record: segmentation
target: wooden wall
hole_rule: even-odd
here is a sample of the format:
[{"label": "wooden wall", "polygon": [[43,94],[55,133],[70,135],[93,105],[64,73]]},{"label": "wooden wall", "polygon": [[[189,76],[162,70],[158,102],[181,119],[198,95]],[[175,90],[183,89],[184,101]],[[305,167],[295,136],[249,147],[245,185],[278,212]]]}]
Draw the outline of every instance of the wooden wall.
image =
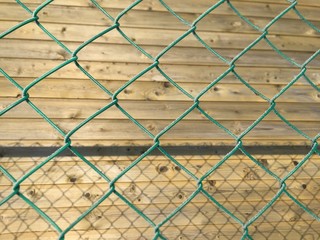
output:
[{"label": "wooden wall", "polygon": [[[64,229],[103,194],[109,186],[103,180],[78,158],[66,156],[56,158],[34,174],[21,185],[21,192],[57,222]],[[178,167],[163,156],[149,156],[119,180],[116,185],[117,190],[153,220],[159,222],[190,195],[196,189],[196,183]],[[110,97],[94,85],[71,63],[42,81],[30,90],[30,100],[66,132],[111,101]],[[242,154],[232,157],[205,181],[205,189],[243,221],[250,219],[276,194],[280,184]],[[0,67],[20,84],[24,86],[70,57],[35,24],[31,23],[0,40]],[[151,132],[158,133],[194,103],[166,81],[158,71],[152,70],[140,78],[119,95],[119,104]],[[94,41],[79,53],[79,63],[102,84],[113,93],[152,62],[124,40],[115,30]],[[40,22],[56,37],[72,50],[88,39],[113,24],[87,0],[56,0],[39,13]],[[200,106],[235,134],[240,134],[270,106],[232,76],[228,75],[202,98]],[[140,217],[114,195],[76,226],[67,236],[66,240],[81,239],[91,240],[106,239],[152,239],[155,231]],[[193,97],[229,67],[211,54],[190,35],[160,59],[160,67]],[[241,239],[241,227],[220,210],[203,195],[199,195],[171,221],[161,229],[168,239]],[[188,29],[155,0],[144,0],[120,20],[121,28],[130,38],[154,56]],[[320,224],[290,200],[284,194],[249,230],[255,240],[266,239],[314,240],[320,238]],[[291,65],[274,52],[265,42],[261,42],[236,62],[236,71],[256,89],[269,97],[274,96],[299,73],[300,69]],[[58,146],[63,144],[63,138],[24,102],[0,117],[0,147]],[[86,146],[149,146],[153,141],[133,124],[116,108],[111,108],[81,129],[72,138],[72,144]],[[260,36],[224,4],[198,24],[198,33],[208,44],[229,60]],[[320,93],[301,78],[277,102],[277,110],[288,120],[311,137],[319,133],[320,121]],[[57,235],[40,216],[16,195],[12,200],[0,207],[0,239],[46,239],[57,239]],[[311,29],[290,11],[269,30],[268,38],[280,49],[300,64],[320,48],[319,33]],[[197,111],[193,112],[160,139],[162,145],[234,145],[234,139],[212,124]],[[243,139],[244,145],[293,146],[310,146],[311,142],[297,134],[272,113]],[[287,181],[288,191],[319,216],[320,203],[319,156],[314,155],[300,170]],[[237,9],[256,24],[263,27],[289,5],[285,1],[271,0],[231,0]],[[303,152],[292,154],[254,154],[262,164],[282,178],[298,164],[307,152],[307,148]],[[192,155],[177,154],[176,159],[199,177],[223,158],[223,153],[213,155],[196,152]],[[139,155],[116,156],[85,156],[109,177],[114,178]],[[0,151],[0,164],[17,179],[46,158],[40,157],[11,156]],[[31,16],[12,0],[0,0],[0,33]],[[168,4],[184,18],[191,21],[217,1],[201,0],[165,0]],[[320,27],[320,0],[300,0],[297,9],[316,26]],[[0,110],[21,97],[21,92],[0,75]],[[129,0],[97,1],[114,17],[133,1]],[[316,57],[308,66],[306,74],[318,87],[320,83],[320,58]],[[4,175],[0,173],[0,200],[12,191],[12,185]],[[25,5],[33,9],[44,1],[24,0]]]},{"label": "wooden wall", "polygon": [[[68,132],[79,122],[110,102],[110,97],[93,84],[74,65],[70,64],[38,84],[30,90],[30,99],[63,129]],[[0,67],[24,87],[34,79],[70,57],[62,48],[48,38],[36,24],[31,23],[0,40]],[[119,95],[120,105],[152,132],[157,133],[192,105],[192,101],[165,80],[158,71],[153,70],[138,80]],[[112,31],[79,52],[79,63],[106,87],[113,92],[138,73],[152,62],[127,43],[116,31]],[[204,96],[200,105],[212,116],[236,134],[241,133],[268,108],[268,104],[232,76],[230,74]],[[161,58],[160,66],[176,82],[194,96],[227,69],[226,65],[202,46],[194,37],[189,36]],[[98,10],[86,1],[55,1],[38,14],[42,24],[60,40],[73,50],[83,42],[101,31],[111,24]],[[120,20],[121,29],[133,40],[154,56],[188,28],[172,16],[156,1],[149,0],[138,5]],[[273,51],[263,40],[236,63],[236,71],[255,88],[271,98],[299,73],[299,68],[292,66]],[[260,35],[237,17],[224,3],[212,14],[203,19],[198,25],[198,33],[211,46],[229,60]],[[37,143],[43,145],[62,144],[62,137],[24,103],[1,117],[0,132],[1,142],[6,145],[31,145]],[[152,142],[149,137],[128,121],[116,108],[112,108],[73,135],[73,144],[94,145],[98,139],[100,144],[109,145],[148,144]],[[319,92],[312,87],[305,80],[301,79],[278,100],[277,110],[292,123],[313,138],[319,131]],[[320,47],[319,34],[307,26],[293,12],[289,12],[270,29],[268,38],[286,54],[301,64]],[[234,144],[234,140],[203,117],[196,109],[170,132],[161,138],[162,144]],[[244,144],[263,144],[298,145],[310,143],[283,123],[276,115],[272,113],[244,138]],[[270,0],[264,3],[260,1],[233,1],[235,6],[247,17],[259,26],[263,26],[289,5]],[[8,0],[1,0],[0,32],[29,17],[22,8]],[[173,1],[167,3],[186,19],[191,21],[211,5],[214,1]],[[1,106],[2,108],[21,97],[21,92],[0,75]],[[320,25],[319,5],[318,1],[301,1],[297,7],[316,27]],[[320,81],[319,56],[308,65],[307,75],[317,86]],[[127,0],[115,2],[101,1],[102,6],[107,9],[114,17],[131,1]],[[28,0],[25,3],[33,9],[42,1]]]}]

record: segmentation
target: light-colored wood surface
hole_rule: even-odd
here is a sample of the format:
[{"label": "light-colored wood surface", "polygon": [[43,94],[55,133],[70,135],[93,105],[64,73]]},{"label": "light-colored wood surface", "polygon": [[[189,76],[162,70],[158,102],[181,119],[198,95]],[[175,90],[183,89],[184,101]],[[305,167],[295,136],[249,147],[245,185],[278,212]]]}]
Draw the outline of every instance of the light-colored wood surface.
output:
[{"label": "light-colored wood surface", "polygon": [[[72,157],[60,157],[51,162],[31,176],[21,184],[20,191],[59,224],[60,227],[65,228],[97,200],[109,189],[109,185],[79,159]],[[180,169],[162,156],[149,156],[126,174],[116,184],[116,190],[130,201],[155,223],[159,223],[188,197],[197,187],[196,182]],[[256,214],[276,193],[279,189],[279,183],[251,161],[242,155],[234,155],[204,182],[204,189],[240,219],[244,221],[248,220]],[[79,223],[75,227],[67,239],[78,238],[77,234],[83,233],[90,239],[95,239],[100,233],[104,238],[117,239],[135,239],[139,236],[146,239],[152,238],[151,227],[113,193],[108,199]],[[196,234],[200,234],[198,239],[210,239],[210,236],[221,235],[222,239],[229,239],[233,234],[240,235],[240,226],[236,224],[203,195],[199,194],[171,221],[162,228],[163,233],[170,239],[175,239],[179,236],[183,236],[187,239]],[[281,237],[281,234],[289,234],[293,229],[297,230],[309,226],[313,227],[303,236],[318,236],[320,224],[291,201],[287,196],[283,195],[272,207],[272,211],[267,211],[251,228],[254,239],[264,239],[264,235],[274,234]],[[2,206],[0,226],[9,225],[3,232],[1,236],[6,237],[19,236],[28,239],[37,234],[43,234],[43,239],[55,239],[56,235],[48,230],[48,224],[44,221],[39,219],[39,215],[17,196],[10,201],[10,209],[6,203]],[[318,196],[319,192],[319,156],[313,155],[307,164],[286,182],[288,191],[313,211],[318,212],[319,208]],[[284,177],[303,157],[303,155],[256,155],[257,159],[265,166],[280,177]],[[112,179],[134,160],[135,156],[118,156],[102,157],[97,156],[88,158]],[[200,176],[218,162],[223,157],[218,155],[206,156],[184,156],[180,155],[174,157],[196,175]],[[12,158],[4,157],[3,165],[14,177],[19,178],[23,173],[41,162],[44,158]],[[5,196],[12,191],[8,180],[3,175],[0,179],[1,196]],[[121,235],[133,231],[132,236]],[[151,232],[142,230],[149,228]],[[273,223],[278,226],[272,228]],[[224,231],[217,231],[222,227]],[[11,233],[14,228],[16,234]],[[13,163],[20,161],[19,165]],[[207,232],[207,227],[212,230]]]},{"label": "light-colored wood surface", "polygon": [[[109,184],[77,157],[64,156],[55,158],[21,183],[20,191],[64,229],[104,194],[110,188]],[[157,224],[188,198],[197,189],[197,182],[163,155],[146,157],[116,182],[115,189]],[[29,89],[30,100],[66,133],[82,121],[109,103],[111,98],[94,84],[71,63]],[[242,155],[233,155],[203,182],[204,189],[242,221],[248,221],[272,199],[279,189],[279,182],[251,160]],[[34,23],[29,23],[0,40],[0,67],[23,87],[72,56],[54,42]],[[169,83],[156,69],[152,69],[118,95],[119,104],[152,133],[156,135],[191,106],[194,102]],[[117,31],[113,30],[82,49],[78,55],[80,65],[109,90],[113,93],[153,62],[128,43]],[[154,238],[154,229],[114,194],[72,229],[65,240],[120,240],[149,240]],[[200,107],[236,135],[244,131],[269,108],[269,103],[256,95],[230,73],[201,98]],[[230,67],[208,51],[191,34],[160,58],[160,68],[194,98],[214,80]],[[220,240],[241,239],[241,226],[220,210],[201,193],[160,230],[168,240]],[[40,23],[72,51],[84,42],[113,24],[87,0],[56,0],[38,14]],[[129,38],[154,57],[190,28],[169,13],[157,0],[145,0],[120,19],[120,27]],[[290,83],[301,70],[274,52],[264,39],[236,62],[235,71],[254,88],[270,99]],[[278,239],[283,240],[315,240],[320,238],[320,223],[307,214],[285,194],[248,229],[254,240]],[[245,147],[251,145],[287,146],[306,145],[305,152],[284,155],[274,153],[272,148],[267,155],[253,154],[260,163],[282,179],[307,155],[312,143],[288,126],[272,112],[242,140]],[[276,109],[290,122],[312,138],[320,132],[320,92],[315,88],[320,86],[320,57],[308,63],[306,74],[317,87],[313,87],[302,77],[276,101]],[[241,20],[225,3],[197,24],[197,33],[206,43],[229,61],[262,34]],[[153,140],[130,121],[117,108],[112,107],[71,136],[73,146],[125,146],[129,149],[138,146],[152,146]],[[63,137],[47,123],[25,102],[0,117],[0,147],[33,147],[60,146],[64,144]],[[48,224],[18,196],[14,197],[0,207],[0,240],[6,240],[56,240],[58,236]],[[302,64],[320,47],[319,33],[309,27],[291,10],[269,29],[267,38],[287,56]],[[236,141],[195,110],[159,139],[162,146],[219,145],[235,145]],[[320,156],[313,155],[302,167],[286,181],[288,191],[319,216],[320,182]],[[231,0],[232,4],[253,23],[262,28],[290,5],[286,0]],[[222,160],[223,155],[205,155],[199,151],[191,155],[178,155],[174,158],[199,178]],[[3,150],[0,154],[0,164],[18,180],[47,157],[27,156],[11,157]],[[112,180],[139,156],[117,155],[111,156],[85,156]],[[164,1],[185,20],[192,22],[217,0]],[[12,0],[0,0],[0,33],[31,16]],[[22,97],[22,92],[13,86],[4,76],[0,75],[0,111]],[[319,0],[300,0],[296,7],[315,27],[320,27]],[[114,18],[134,0],[130,0],[98,1]],[[12,183],[0,172],[0,201],[12,192]],[[40,0],[23,0],[25,4],[33,10],[44,1]]]},{"label": "light-colored wood surface", "polygon": [[[110,97],[94,85],[71,63],[30,89],[31,100],[35,103],[52,119],[71,119],[76,124],[108,103]],[[26,86],[33,80],[59,64],[70,56],[44,34],[36,24],[30,23],[0,41],[0,66],[21,85]],[[152,130],[159,131],[186,110],[193,102],[169,83],[157,70],[153,69],[119,94],[120,104],[140,121],[155,120],[147,123]],[[80,64],[109,90],[114,92],[141,71],[153,62],[135,49],[115,31],[111,31],[83,49],[78,55]],[[160,60],[160,66],[169,76],[194,97],[211,82],[226,70],[228,66],[211,54],[193,37],[189,36],[167,53]],[[110,24],[98,10],[85,1],[56,1],[39,13],[40,20],[50,32],[72,50],[76,49],[79,44],[105,29],[106,25]],[[172,16],[157,1],[144,1],[121,19],[121,28],[129,37],[154,57],[170,43],[186,31],[187,27]],[[219,121],[238,121],[231,123],[231,130],[238,133],[259,116],[268,108],[268,104],[230,74],[201,98],[203,108]],[[283,88],[299,73],[299,69],[293,66],[275,53],[264,40],[237,61],[236,71],[257,90],[271,98]],[[261,34],[242,22],[224,3],[201,22],[197,29],[200,36],[212,47],[229,61]],[[319,47],[319,34],[315,31],[310,31],[291,10],[269,30],[268,38],[287,55],[301,64]],[[299,79],[278,101],[277,110],[283,114],[288,120],[301,127],[313,136],[319,131],[319,92],[303,79]],[[3,116],[4,121],[12,121],[8,129],[5,123],[1,124],[4,133],[2,143],[18,142],[22,139],[30,145],[36,136],[48,145],[54,143],[57,137],[53,131],[46,128],[46,134],[35,133],[30,139],[23,131],[30,132],[35,123],[43,121],[24,106],[20,106]],[[257,25],[263,26],[288,6],[285,2],[276,4],[273,0],[267,3],[251,1],[233,1],[234,6]],[[272,141],[276,144],[309,144],[286,127],[282,128],[280,119],[273,114],[264,120],[268,125],[263,136],[248,138],[248,144],[266,143]],[[2,12],[0,19],[2,32],[27,17],[20,6],[6,1],[0,1]],[[190,21],[214,2],[202,1],[195,5],[191,2],[168,1],[168,4],[184,18]],[[21,92],[0,75],[0,103],[3,108],[21,96]],[[296,7],[317,26],[319,19],[315,1],[303,1]],[[101,140],[101,144],[111,145],[110,140],[121,145],[124,138],[128,144],[133,135],[119,134],[113,127],[107,138],[95,137]],[[120,129],[125,129],[128,123],[117,109],[113,108],[97,118],[117,121]],[[307,76],[318,86],[320,81],[319,59],[317,58],[308,65]],[[102,1],[101,3],[114,17],[131,1],[118,1],[115,5]],[[213,130],[212,137],[203,137],[213,145],[234,142],[226,137],[222,137]],[[203,120],[204,131],[208,123],[204,117],[194,111],[186,119],[186,127],[196,123],[189,120]],[[203,131],[199,131],[199,135],[189,136],[188,142],[182,135],[173,139],[180,139],[176,144],[188,143],[190,139],[202,143],[201,135]],[[14,139],[18,127],[15,120],[25,118],[20,138]],[[132,143],[146,144],[139,132],[134,132],[135,138]],[[267,128],[283,135],[276,139],[269,139]],[[89,144],[91,132],[87,139],[75,138],[74,144]],[[27,6],[35,8],[40,1],[26,1]],[[62,120],[62,127],[71,130],[69,123],[65,124]]]}]

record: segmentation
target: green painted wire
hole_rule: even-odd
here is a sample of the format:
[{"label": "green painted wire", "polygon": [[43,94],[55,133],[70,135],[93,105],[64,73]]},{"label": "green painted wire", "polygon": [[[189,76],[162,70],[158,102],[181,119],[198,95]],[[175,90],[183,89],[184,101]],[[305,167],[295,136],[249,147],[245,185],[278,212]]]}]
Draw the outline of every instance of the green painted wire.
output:
[{"label": "green painted wire", "polygon": [[[276,108],[276,100],[295,84],[301,78],[305,79],[315,90],[319,91],[319,87],[307,76],[307,65],[320,54],[320,50],[316,51],[312,56],[303,63],[298,63],[283,52],[268,38],[268,29],[289,12],[294,12],[305,24],[316,32],[320,32],[318,28],[304,17],[302,13],[297,9],[298,1],[294,0],[287,1],[291,4],[287,8],[271,20],[264,28],[260,28],[244,15],[228,0],[220,0],[200,15],[192,22],[186,20],[176,12],[163,0],[159,0],[160,4],[177,19],[190,28],[181,35],[155,56],[153,56],[127,36],[121,28],[121,18],[143,1],[141,0],[135,1],[114,17],[95,0],[91,0],[92,4],[108,18],[114,24],[81,44],[73,52],[49,31],[45,28],[37,14],[54,1],[48,0],[39,5],[33,12],[23,2],[16,0],[17,4],[29,14],[30,18],[25,20],[0,34],[0,40],[20,28],[30,23],[34,23],[47,35],[65,51],[69,54],[70,58],[50,70],[24,87],[20,85],[0,67],[0,73],[12,84],[21,91],[21,97],[0,111],[0,117],[20,104],[25,102],[54,129],[58,132],[64,140],[64,145],[49,156],[45,160],[28,171],[19,179],[15,179],[5,168],[0,165],[0,171],[12,184],[12,192],[0,201],[0,206],[16,196],[23,200],[57,231],[59,240],[64,240],[67,233],[111,195],[115,195],[146,221],[154,230],[154,240],[167,238],[161,233],[161,227],[173,218],[199,194],[203,194],[220,209],[242,227],[243,231],[242,239],[253,239],[248,228],[259,218],[285,193],[293,202],[319,222],[320,217],[295,197],[287,190],[286,181],[300,169],[315,154],[320,155],[318,141],[320,133],[313,138],[309,136],[279,113]],[[109,185],[108,191],[66,228],[62,229],[44,212],[34,203],[20,192],[20,185],[33,174],[65,151],[70,151],[106,181]],[[147,215],[116,190],[116,183],[122,177],[156,149],[157,149],[173,163],[178,166],[186,174],[197,183],[197,189],[162,221],[158,224],[153,222]],[[115,178],[111,179],[72,146],[72,136],[83,127],[99,115],[112,107],[116,107],[132,122],[152,139],[154,143],[151,147],[128,166]],[[72,63],[106,94],[107,98],[112,101],[91,115],[68,132],[63,130],[29,99],[29,90],[52,74]],[[244,223],[203,188],[203,182],[239,150],[255,164],[279,183],[278,191],[269,202],[250,219]],[[228,153],[214,166],[199,178],[167,152],[161,145],[161,137],[186,117],[194,110],[199,111],[205,118],[224,131],[235,140],[235,147]],[[128,87],[154,68],[180,92],[193,101],[192,105],[184,112],[156,135],[152,134],[146,127],[128,113],[121,105],[117,97]],[[308,154],[285,176],[281,179],[246,151],[242,144],[242,139],[256,127],[270,112],[274,112],[280,120],[311,143],[312,147]],[[153,62],[114,92],[110,91],[98,81],[79,63],[77,54],[97,39],[111,31],[116,31],[130,44]],[[256,95],[270,104],[268,109],[240,134],[236,135],[200,107],[201,98],[211,89],[229,74],[233,74],[238,80]],[[230,66],[227,70],[215,79],[197,95],[193,96],[170,77],[161,67],[161,58],[187,36],[192,36],[212,54],[219,58],[223,63]],[[254,88],[236,72],[237,61],[261,41],[265,41],[279,56],[294,66],[300,69],[299,73],[277,94],[270,99]],[[208,45],[197,32],[197,24],[222,4],[226,4],[239,18],[260,34],[259,36],[231,60],[227,60],[216,50]]]}]

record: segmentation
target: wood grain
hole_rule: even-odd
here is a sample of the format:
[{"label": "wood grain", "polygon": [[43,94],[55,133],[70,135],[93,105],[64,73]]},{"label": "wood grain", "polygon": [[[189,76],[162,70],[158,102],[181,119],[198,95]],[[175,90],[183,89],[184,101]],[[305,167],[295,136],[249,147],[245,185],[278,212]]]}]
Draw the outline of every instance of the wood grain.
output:
[{"label": "wood grain", "polygon": [[[144,46],[152,45],[153,46],[167,46],[185,32],[180,30],[160,29],[145,29],[130,27],[121,27],[121,30],[125,32],[128,37],[139,45]],[[243,49],[260,36],[260,33],[252,34],[248,34],[224,32],[218,32],[214,33],[205,31],[200,31],[198,33],[205,42],[211,47],[215,49]],[[69,24],[66,26],[54,23],[47,23],[46,28],[58,39],[68,44],[68,42],[82,42],[92,37],[96,34],[103,31],[106,27],[90,25],[85,26],[86,32],[82,32],[83,26],[73,24]],[[305,40],[305,36],[280,36],[282,35],[269,34],[268,39],[274,43],[280,50],[291,51],[316,51],[320,46],[318,37],[308,37],[308,41]],[[40,28],[35,24],[29,24],[12,33],[6,38],[15,39],[35,39],[36,35],[38,40],[48,40],[48,36],[44,34]],[[130,44],[116,31],[112,31],[97,39],[95,42],[99,43],[124,44]],[[179,43],[179,46],[188,47],[203,47],[195,37],[188,37]],[[18,22],[13,23],[12,21],[2,21],[0,27],[0,32],[7,30],[14,24],[18,24]],[[270,50],[270,46],[265,41],[261,41],[261,43],[256,46],[256,49]]]},{"label": "wood grain", "polygon": [[[109,184],[76,156],[56,157],[21,183],[19,190],[64,229],[103,195],[110,188]],[[156,156],[149,155],[115,182],[115,189],[157,224],[187,199],[197,188],[197,182],[179,167],[162,155]],[[28,91],[29,99],[66,133],[111,101],[111,97],[96,86],[72,63],[38,83]],[[254,162],[243,155],[233,155],[207,178],[203,182],[204,189],[220,203],[244,222],[248,221],[272,199],[279,189],[279,182]],[[153,134],[157,134],[191,106],[194,102],[170,84],[156,69],[152,69],[118,94],[119,104]],[[34,23],[29,23],[0,40],[0,67],[23,87],[71,57]],[[111,179],[115,178],[141,154],[129,156],[130,148],[138,146],[153,146],[153,138],[144,133],[116,108],[112,107],[71,136],[72,146],[126,146],[128,153],[121,156],[85,156]],[[103,85],[113,93],[153,62],[128,43],[117,31],[113,30],[97,39],[78,53],[79,63]],[[232,75],[228,74],[223,80],[211,88],[200,100],[199,106],[233,133],[239,135],[269,108],[269,103],[259,97]],[[154,229],[141,217],[113,194],[67,234],[66,240],[82,239],[91,240],[105,239],[148,240],[154,238]],[[190,34],[159,59],[159,67],[178,84],[194,97],[230,67],[212,54]],[[73,52],[83,42],[114,24],[87,0],[56,0],[38,13],[40,23]],[[209,239],[222,240],[241,239],[242,228],[200,193],[170,221],[159,229],[168,240]],[[155,58],[168,45],[190,28],[171,15],[158,1],[144,0],[119,20],[121,30],[132,40]],[[305,151],[298,154],[275,154],[272,147],[267,155],[253,154],[258,162],[281,178],[294,169],[310,150],[312,142],[294,131],[272,112],[242,139],[244,146],[282,146],[306,145]],[[286,195],[282,195],[270,208],[249,227],[249,232],[255,240],[277,239],[304,240],[319,240],[320,224],[305,212]],[[235,62],[235,71],[255,89],[271,99],[301,71],[276,53],[263,39],[252,49]],[[276,101],[276,109],[291,123],[313,139],[319,133],[320,97],[320,57],[308,63],[306,74],[316,86],[312,88],[305,79],[300,79]],[[229,61],[262,34],[243,21],[224,3],[197,24],[197,33],[206,43]],[[0,117],[0,146],[58,147],[64,144],[64,138],[24,102]],[[15,196],[0,207],[0,239],[57,240],[58,234],[19,196]],[[286,55],[301,65],[320,48],[319,33],[309,27],[291,10],[269,29],[267,38]],[[223,146],[231,150],[237,141],[196,111],[192,111],[189,115],[160,138],[161,146]],[[301,168],[286,181],[286,190],[319,216],[320,182],[320,156],[314,154]],[[261,29],[291,4],[286,1],[268,0],[231,0],[237,10]],[[200,177],[221,161],[227,152],[216,155],[205,155],[196,151],[193,156],[182,155],[174,156],[177,161],[191,171],[195,176]],[[5,150],[0,153],[0,165],[18,179],[48,157],[10,157]],[[31,17],[22,7],[10,0],[0,0],[0,33]],[[192,22],[217,0],[164,1],[185,20]],[[0,111],[20,98],[23,93],[0,75]],[[295,6],[315,27],[320,27],[319,0],[302,0]],[[114,18],[134,0],[99,1],[98,1]],[[0,200],[12,193],[12,183],[0,170]],[[44,1],[36,0],[23,0],[32,11]]]},{"label": "wood grain", "polygon": [[[46,7],[46,10],[40,12],[39,17],[43,23],[58,23],[88,25],[86,24],[104,26],[112,24],[100,11],[95,8],[87,7],[68,7],[52,6],[54,5]],[[187,29],[186,25],[183,24],[168,12],[152,11],[137,11],[133,10],[120,20],[122,26],[145,28],[152,28],[161,29],[165,28],[172,29]],[[198,30],[215,31],[240,32],[248,33],[257,32],[253,28],[241,20],[236,14],[232,13],[232,15],[211,14],[206,17],[206,21],[202,21],[198,26]],[[305,23],[301,21],[298,17],[294,16],[294,19],[281,18],[270,30],[271,33],[275,34],[298,35],[315,36],[319,35],[316,31],[305,27]],[[10,4],[2,3],[1,7],[3,14],[1,14],[1,20],[8,20],[19,21],[23,20],[28,16],[22,8],[16,4]],[[250,19],[258,26],[262,28],[270,22],[277,14],[272,11],[272,17],[260,17],[264,16],[266,7],[262,8],[258,5],[258,9],[263,10]],[[197,16],[192,13],[181,13],[181,17],[189,21],[195,20]],[[110,9],[107,11],[113,16],[117,16],[120,10]],[[319,21],[312,21],[317,26],[319,26]],[[314,15],[318,15],[315,11]]]}]

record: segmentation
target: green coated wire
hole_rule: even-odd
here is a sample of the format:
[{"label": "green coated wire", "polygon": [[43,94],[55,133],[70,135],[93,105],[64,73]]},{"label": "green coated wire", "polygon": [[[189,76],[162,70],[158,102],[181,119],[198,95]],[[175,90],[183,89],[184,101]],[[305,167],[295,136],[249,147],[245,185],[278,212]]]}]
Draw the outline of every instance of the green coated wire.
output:
[{"label": "green coated wire", "polygon": [[[154,229],[154,239],[167,239],[162,232],[162,227],[173,218],[197,196],[202,194],[235,222],[242,227],[242,234],[241,239],[253,239],[248,228],[269,209],[282,195],[286,195],[298,206],[319,222],[320,217],[287,190],[286,181],[300,169],[314,155],[320,155],[318,141],[320,133],[312,138],[284,117],[277,109],[277,100],[300,79],[305,79],[315,90],[319,91],[319,87],[307,76],[308,65],[311,61],[320,55],[319,49],[303,63],[298,63],[283,52],[268,38],[268,30],[280,19],[289,12],[293,12],[309,27],[319,33],[320,31],[314,24],[307,20],[297,8],[298,0],[287,1],[291,4],[262,28],[254,24],[249,18],[245,16],[228,0],[221,0],[207,9],[192,22],[186,20],[176,12],[163,0],[159,0],[160,4],[172,15],[189,28],[168,45],[154,57],[131,39],[121,28],[121,19],[143,0],[136,0],[114,17],[95,0],[91,0],[92,4],[114,24],[85,41],[72,51],[49,31],[42,23],[38,14],[54,0],[48,0],[39,5],[33,12],[23,2],[16,0],[17,4],[28,13],[30,17],[0,34],[0,40],[22,27],[33,22],[48,36],[65,51],[69,54],[69,58],[34,80],[24,88],[0,67],[0,73],[15,87],[21,92],[21,97],[0,111],[0,117],[20,104],[25,102],[54,129],[64,140],[64,144],[39,164],[30,169],[20,179],[16,179],[0,164],[0,171],[12,184],[12,191],[0,201],[0,207],[14,197],[18,197],[32,208],[49,224],[54,228],[59,235],[58,240],[64,240],[67,233],[71,231],[75,226],[102,203],[112,195],[116,196],[140,216],[144,219],[147,224]],[[110,185],[108,190],[73,222],[63,229],[31,200],[20,192],[20,185],[36,172],[65,151],[69,151],[76,156]],[[158,150],[197,184],[196,190],[184,201],[170,213],[161,222],[156,223],[117,190],[116,183],[128,172],[155,150]],[[72,144],[72,136],[91,121],[112,107],[115,107],[128,119],[153,140],[153,144],[115,177],[111,179],[77,150]],[[30,100],[29,91],[52,74],[69,65],[74,63],[76,68],[87,76],[89,80],[102,90],[111,101],[88,117],[72,129],[67,132],[63,130],[39,108]],[[215,172],[232,156],[239,151],[248,157],[253,163],[279,183],[279,189],[269,202],[252,217],[244,222],[228,209],[203,187],[203,182]],[[161,138],[194,110],[198,111],[201,115],[233,138],[235,142],[234,148],[204,174],[198,177],[166,151],[161,145]],[[187,97],[193,101],[191,106],[173,121],[156,134],[151,133],[147,128],[131,115],[121,105],[118,99],[118,95],[144,75],[155,68],[170,84]],[[114,92],[110,91],[91,75],[78,61],[78,53],[99,38],[112,31],[116,31],[130,44],[145,56],[153,62],[133,77]],[[261,163],[242,146],[242,139],[255,128],[262,120],[268,116],[272,111],[278,118],[293,130],[311,143],[311,149],[299,163],[285,176],[281,178]],[[229,74],[234,75],[236,79],[263,100],[269,103],[269,107],[255,121],[239,134],[235,134],[200,107],[202,97]],[[212,54],[228,65],[228,69],[210,83],[195,96],[188,92],[170,77],[161,67],[161,58],[188,36],[192,36]],[[287,85],[270,99],[253,87],[236,71],[237,61],[261,41],[265,42],[282,58],[300,71]],[[197,25],[217,8],[223,4],[227,5],[237,16],[260,35],[232,59],[228,60],[203,40],[197,32]]]}]

